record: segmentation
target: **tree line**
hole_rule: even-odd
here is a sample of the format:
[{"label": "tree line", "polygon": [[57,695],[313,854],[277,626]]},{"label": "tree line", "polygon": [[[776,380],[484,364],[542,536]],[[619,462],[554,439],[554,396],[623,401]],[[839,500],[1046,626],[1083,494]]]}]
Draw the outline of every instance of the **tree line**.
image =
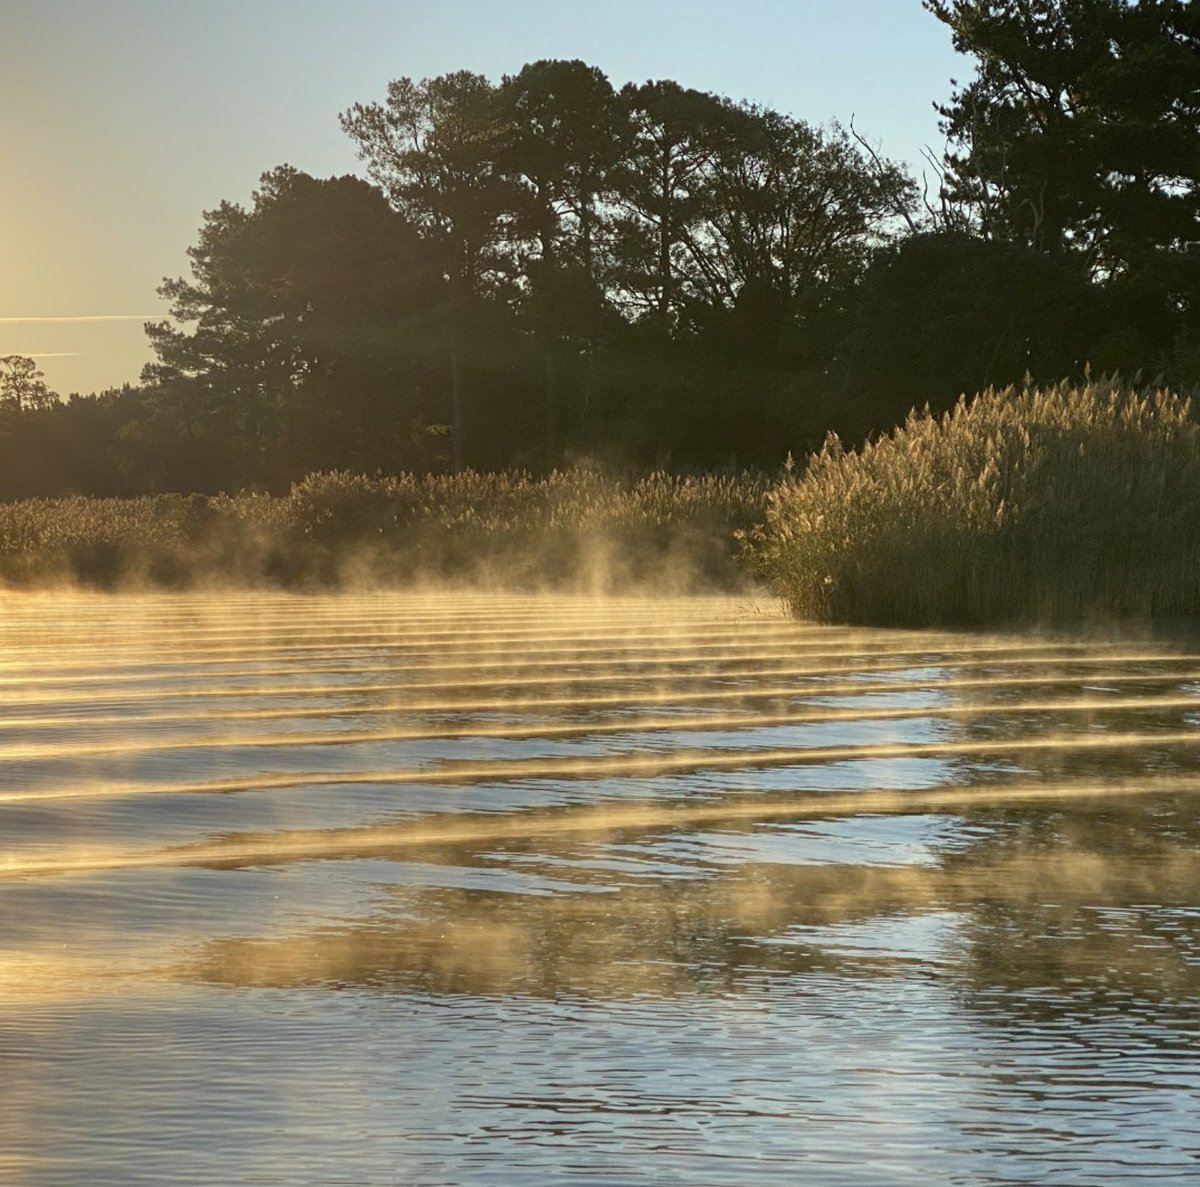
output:
[{"label": "tree line", "polygon": [[249,206],[226,202],[203,216],[188,276],[163,283],[172,317],[146,326],[155,357],[137,385],[60,402],[33,397],[27,361],[0,360],[0,494],[282,488],[311,470],[547,469],[584,458],[637,467],[771,466],[837,432],[850,441],[891,428],[914,406],[948,407],[959,394],[1031,377],[1048,382],[1114,371],[1189,387],[1200,377],[1200,5],[1174,0],[924,0],[976,70],[940,107],[946,154],[929,158],[923,185],[856,132],[658,80],[615,88],[600,69],[580,61],[536,61],[496,83],[470,72],[391,82],[384,100],[357,104],[340,116],[367,177],[316,178],[285,165],[266,173]]}]

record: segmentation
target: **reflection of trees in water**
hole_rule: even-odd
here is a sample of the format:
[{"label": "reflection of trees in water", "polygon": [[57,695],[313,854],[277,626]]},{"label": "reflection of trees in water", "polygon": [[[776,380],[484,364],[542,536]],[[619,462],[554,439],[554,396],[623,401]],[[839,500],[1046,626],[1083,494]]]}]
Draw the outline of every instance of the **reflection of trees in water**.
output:
[{"label": "reflection of trees in water", "polygon": [[[552,894],[508,893],[461,888],[406,889],[370,918],[290,937],[216,940],[203,950],[196,974],[214,982],[256,985],[364,986],[449,993],[618,996],[748,991],[767,977],[833,976],[859,979],[923,975],[949,983],[969,1007],[1010,1024],[1097,1017],[1114,1008],[1183,1021],[1200,993],[1200,822],[1186,793],[1088,797],[1123,782],[1138,792],[1157,776],[1200,774],[1200,748],[1180,743],[1196,712],[1192,706],[1138,705],[1135,698],[1188,694],[1186,672],[1174,684],[1168,655],[1120,665],[1138,681],[1105,687],[1102,675],[1075,667],[1049,667],[1044,683],[989,687],[977,696],[1001,707],[941,721],[947,741],[996,743],[996,752],[948,758],[964,802],[925,810],[954,813],[963,823],[930,864],[910,866],[808,865],[802,838],[779,864],[693,864],[663,875],[651,859],[641,870],[631,852],[653,859],[678,825],[644,822],[594,835],[543,833],[531,818],[528,832],[395,853],[444,868],[451,885],[467,869],[542,871],[556,880]],[[837,926],[852,925],[884,935],[893,920],[939,914],[955,920],[950,948],[902,952],[886,942],[873,954],[843,946]],[[1003,789],[1012,782],[1080,789],[1051,803],[1003,802]],[[1147,743],[1088,752],[1069,740],[1115,734],[1145,736]],[[1032,711],[1025,706],[1056,699],[1097,701],[1095,706]],[[1060,737],[1063,747],[1015,752],[1011,743]],[[694,822],[693,831],[762,827],[758,823]],[[596,856],[614,855],[619,871]],[[362,852],[385,857],[377,845]]]},{"label": "reflection of trees in water", "polygon": [[[1054,810],[984,811],[970,818],[975,843],[946,850],[939,865],[903,866],[748,864],[729,869],[695,868],[695,877],[620,877],[576,863],[570,842],[548,863],[560,881],[565,869],[580,888],[546,894],[514,894],[456,888],[407,889],[375,917],[340,927],[280,938],[219,940],[207,946],[197,973],[206,980],[259,986],[326,985],[449,993],[620,996],[743,991],[767,975],[798,977],[819,974],[865,979],[907,975],[916,967],[950,979],[971,1006],[1037,1022],[1118,1001],[1147,1008],[1194,1001],[1200,990],[1200,825],[1186,818],[1186,802],[1145,798],[1134,801],[1077,802]],[[952,952],[871,955],[842,950],[825,928],[841,924],[885,926],[891,918],[952,911],[961,941]],[[495,867],[493,859],[476,856],[473,847],[443,847],[435,856],[446,868]],[[532,842],[507,848],[535,869],[539,853]]]},{"label": "reflection of trees in water", "polygon": [[1011,884],[999,893],[978,894],[961,921],[960,985],[964,1001],[988,1016],[1033,1023],[1104,1018],[1107,1013],[1148,1011],[1165,1026],[1170,1019],[1192,1030],[1200,994],[1200,828],[1192,797],[1152,797],[1094,802],[1084,799],[1052,810],[983,813],[978,822],[995,831],[968,855],[950,858],[946,870],[952,878],[959,868],[968,877],[977,863],[1008,866]]},{"label": "reflection of trees in water", "polygon": [[[1199,771],[1200,750],[1170,741],[1165,735],[1189,730],[1196,708],[1118,705],[1066,712],[1021,712],[1019,702],[1033,694],[1023,689],[1006,694],[1015,709],[962,720],[963,739],[1007,741],[1063,736],[1062,749],[1026,751],[1005,763],[1019,780],[1078,786],[1081,795],[1050,807],[985,808],[970,817],[984,836],[966,852],[946,853],[943,872],[962,892],[960,976],[964,999],[985,1012],[1027,1022],[1103,1016],[1106,1008],[1188,1009],[1200,993],[1200,856],[1200,826],[1191,795],[1089,799],[1087,792],[1117,782]],[[1163,741],[1126,748],[1089,751],[1070,747],[1069,738],[1103,733],[1164,734]],[[1047,696],[1106,696],[1102,682],[1066,675],[1041,690]],[[997,782],[997,770],[973,759],[959,759],[956,772],[965,784]],[[1189,688],[1183,677],[1177,688],[1150,680],[1142,689],[1148,698]],[[1009,885],[996,886],[978,875],[986,869],[1008,869]],[[1138,685],[1123,685],[1114,693],[1124,701],[1137,697]],[[1147,675],[1163,669],[1148,663]]]},{"label": "reflection of trees in water", "polygon": [[[961,923],[961,982],[965,999],[986,1012],[1040,1021],[1102,1015],[1107,1007],[1190,1007],[1200,993],[1200,824],[1191,795],[1088,799],[1088,789],[1200,770],[1200,750],[1171,741],[1166,735],[1190,730],[1197,708],[1116,704],[1083,711],[1024,713],[1015,706],[1029,691],[1011,696],[1015,710],[962,721],[964,739],[1006,741],[1063,736],[1063,748],[1022,752],[1010,765],[1021,780],[1079,786],[1080,796],[1049,808],[1028,806],[987,809],[971,815],[985,837],[964,853],[946,854],[944,874],[970,886],[979,867],[1008,867],[1012,884],[998,889],[979,882]],[[1151,740],[1135,747],[1089,751],[1070,747],[1070,736],[1102,733],[1143,734]],[[1106,696],[1102,681],[1067,675],[1044,690],[1048,696]],[[965,758],[957,763],[963,783],[995,782],[997,771]],[[1191,685],[1183,674],[1177,687],[1151,680],[1141,687],[1147,698],[1189,691]],[[1113,692],[1124,701],[1136,698],[1139,686],[1126,684]],[[1163,671],[1162,665],[1146,664],[1147,675]]]},{"label": "reflection of trees in water", "polygon": [[218,940],[206,950],[200,976],[221,982],[278,986],[306,984],[363,985],[384,989],[418,988],[444,993],[557,995],[571,993],[611,996],[736,991],[751,976],[765,972],[796,974],[838,968],[838,959],[806,945],[767,946],[755,941],[800,920],[820,923],[851,890],[858,871],[844,868],[742,867],[736,875],[647,881],[606,891],[599,888],[545,895],[510,894],[461,889],[406,892],[405,915],[382,915],[357,925],[309,935],[262,940]]}]

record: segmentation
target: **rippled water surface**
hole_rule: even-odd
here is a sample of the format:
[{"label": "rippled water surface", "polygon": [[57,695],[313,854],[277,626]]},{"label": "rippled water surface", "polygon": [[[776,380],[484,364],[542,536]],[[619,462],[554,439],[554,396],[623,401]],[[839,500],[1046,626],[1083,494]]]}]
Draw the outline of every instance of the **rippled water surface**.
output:
[{"label": "rippled water surface", "polygon": [[794,623],[751,601],[438,595],[0,596],[0,1181],[24,1184],[1111,1184],[1200,1182],[1200,646],[1195,639],[851,631]]}]

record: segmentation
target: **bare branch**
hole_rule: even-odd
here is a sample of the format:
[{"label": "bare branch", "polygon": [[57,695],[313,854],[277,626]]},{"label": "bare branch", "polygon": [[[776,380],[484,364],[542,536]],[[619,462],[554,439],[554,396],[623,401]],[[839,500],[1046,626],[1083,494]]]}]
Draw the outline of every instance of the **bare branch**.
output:
[{"label": "bare branch", "polygon": [[[875,169],[877,177],[882,181],[886,174],[887,168],[886,164],[875,149],[855,127],[854,122],[855,115],[851,114],[849,129],[853,138],[868,156]],[[891,195],[892,200],[889,204],[893,209],[904,221],[914,235],[919,232],[919,227],[907,208],[897,195]]]}]

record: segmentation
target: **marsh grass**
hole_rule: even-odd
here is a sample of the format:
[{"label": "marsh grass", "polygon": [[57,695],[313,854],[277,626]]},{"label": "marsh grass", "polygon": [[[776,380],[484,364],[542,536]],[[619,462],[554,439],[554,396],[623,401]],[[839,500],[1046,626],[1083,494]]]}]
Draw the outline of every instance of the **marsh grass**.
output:
[{"label": "marsh grass", "polygon": [[679,477],[660,472],[632,482],[576,469],[536,479],[527,473],[371,476],[342,472],[314,474],[294,485],[288,495],[155,496],[127,499],[40,499],[0,504],[0,582],[20,586],[66,582],[111,589],[138,586],[180,587],[229,582],[305,588],[357,584],[398,584],[447,579],[531,587],[544,585],[609,588],[637,583],[678,590],[694,587],[733,588],[744,581],[733,534],[762,518],[765,483],[753,477]]},{"label": "marsh grass", "polygon": [[989,391],[939,417],[914,412],[898,430],[850,453],[832,436],[799,476],[789,475],[768,493],[765,525],[747,537],[747,554],[796,616],[833,622],[914,625],[1196,614],[1200,607],[1200,431],[1187,401],[1166,392],[1142,393],[1104,384],[1085,387]]}]

